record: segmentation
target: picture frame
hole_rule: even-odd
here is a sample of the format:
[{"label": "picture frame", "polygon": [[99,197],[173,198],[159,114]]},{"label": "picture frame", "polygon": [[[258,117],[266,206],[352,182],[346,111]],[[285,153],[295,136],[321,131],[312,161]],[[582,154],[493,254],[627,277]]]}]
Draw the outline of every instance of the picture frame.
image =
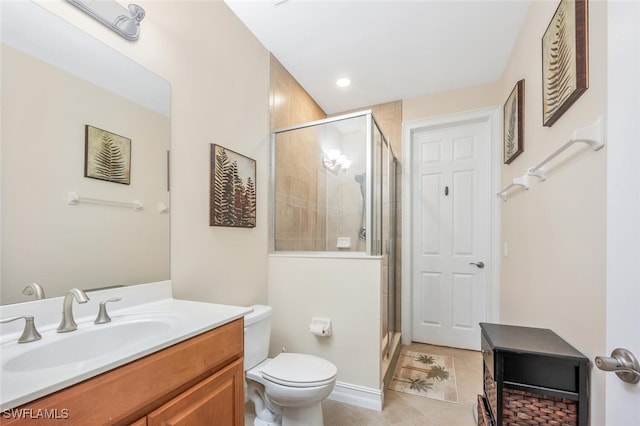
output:
[{"label": "picture frame", "polygon": [[588,0],[561,0],[542,38],[542,89],[543,125],[550,128],[573,104],[588,88]]},{"label": "picture frame", "polygon": [[512,90],[503,107],[503,123],[504,127],[503,136],[503,152],[504,164],[509,164],[524,151],[524,112],[525,80],[523,79],[518,81]]},{"label": "picture frame", "polygon": [[248,157],[216,144],[210,144],[210,226],[252,228],[256,227],[256,161]]},{"label": "picture frame", "polygon": [[85,125],[85,150],[84,177],[128,185],[131,183],[131,139],[116,134],[90,125]]}]

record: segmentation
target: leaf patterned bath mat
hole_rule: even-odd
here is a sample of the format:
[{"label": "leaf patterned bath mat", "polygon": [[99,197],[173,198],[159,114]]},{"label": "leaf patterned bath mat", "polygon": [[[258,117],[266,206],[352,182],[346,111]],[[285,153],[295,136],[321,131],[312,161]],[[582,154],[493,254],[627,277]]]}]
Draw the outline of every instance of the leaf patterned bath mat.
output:
[{"label": "leaf patterned bath mat", "polygon": [[402,350],[400,356],[388,389],[400,392],[407,393],[449,402],[458,402],[458,398],[453,357]]}]

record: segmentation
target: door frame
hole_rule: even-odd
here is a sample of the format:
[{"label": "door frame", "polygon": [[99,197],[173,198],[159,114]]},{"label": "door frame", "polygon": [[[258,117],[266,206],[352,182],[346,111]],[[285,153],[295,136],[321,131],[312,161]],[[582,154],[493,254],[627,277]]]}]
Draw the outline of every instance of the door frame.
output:
[{"label": "door frame", "polygon": [[491,173],[488,196],[492,198],[490,216],[490,253],[487,261],[486,302],[487,322],[495,322],[499,318],[500,270],[500,199],[494,195],[499,191],[501,162],[501,106],[495,106],[487,108],[403,122],[402,183],[402,283],[401,310],[402,344],[411,344],[413,337],[413,312],[412,308],[413,286],[413,256],[412,252],[413,242],[413,204],[411,199],[413,176],[412,164],[413,138],[414,133],[429,130],[478,122],[488,122],[491,134],[491,162],[490,167]]}]

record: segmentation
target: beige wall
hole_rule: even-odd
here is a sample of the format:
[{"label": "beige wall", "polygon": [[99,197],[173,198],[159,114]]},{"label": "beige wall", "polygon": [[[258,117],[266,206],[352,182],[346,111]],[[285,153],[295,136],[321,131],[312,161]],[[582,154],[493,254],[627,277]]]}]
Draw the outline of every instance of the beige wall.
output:
[{"label": "beige wall", "polygon": [[[508,245],[508,256],[501,258],[500,323],[550,328],[590,358],[605,352],[605,268],[606,148],[595,153],[578,145],[551,164],[547,182],[542,183],[532,177],[530,191],[515,190],[510,192],[508,201],[501,203],[501,250]],[[541,38],[557,6],[557,2],[534,1],[532,5],[501,80],[480,86],[403,101],[403,120],[407,121],[471,110],[503,104],[518,80],[525,78],[525,151],[509,165],[501,165],[501,187],[508,185],[514,177],[520,176],[568,140],[574,130],[590,124],[606,111],[606,60],[606,2],[590,2],[589,30],[590,34],[590,87],[574,105],[550,128],[542,127],[541,96]],[[604,384],[599,375],[591,375],[591,425],[604,424]]]},{"label": "beige wall", "polygon": [[503,101],[501,96],[502,86],[501,82],[497,81],[490,83],[454,91],[438,93],[433,95],[417,97],[403,100],[402,113],[402,118],[403,122],[457,113],[464,111],[469,111],[484,108],[490,106],[501,105]]},{"label": "beige wall", "polygon": [[[379,391],[381,385],[380,370],[380,326],[381,262],[380,258],[365,257],[359,258],[343,258],[272,255],[269,259],[269,303],[273,306],[272,333],[270,354],[277,354],[284,347],[287,351],[313,354],[329,360],[338,367],[338,381]],[[318,337],[310,333],[308,327],[313,317],[323,317],[332,319],[333,335],[329,337]]]},{"label": "beige wall", "polygon": [[[170,204],[166,186],[167,168],[166,153],[169,148],[170,119],[20,51],[1,44],[2,68],[2,256],[0,298],[3,304],[29,300],[21,292],[25,285],[34,282],[43,285],[47,296],[61,296],[74,287],[86,289],[115,285],[137,284],[169,279],[169,215],[158,213],[158,203]],[[83,177],[85,132],[86,123],[131,139],[131,178],[129,186]],[[141,211],[112,206],[81,204],[70,207],[66,201],[71,190],[83,197],[129,202],[139,200],[145,205]]]},{"label": "beige wall", "polygon": [[[143,1],[139,3],[146,11],[139,41],[130,43],[63,1],[43,2],[46,7],[170,81],[172,86],[171,219],[171,273],[175,297],[241,305],[266,302],[268,227],[267,217],[269,112],[267,107],[269,94],[269,53],[222,1],[205,2],[195,1]],[[256,160],[257,226],[252,229],[208,227],[209,198],[209,151],[211,142],[219,144]]]},{"label": "beige wall", "polygon": [[[605,351],[606,167],[607,149],[593,152],[583,147],[573,147],[571,152],[551,163],[548,180],[542,183],[533,178],[530,191],[515,193],[502,206],[502,242],[508,244],[508,256],[502,259],[500,311],[502,322],[539,327],[551,328],[591,359]],[[568,140],[575,129],[591,124],[597,117],[606,113],[607,90],[606,79],[607,8],[605,2],[589,2],[589,88],[567,112],[550,128],[542,127],[540,40],[557,6],[554,2],[533,2],[503,78],[502,98],[506,99],[517,80],[525,78],[525,152],[510,164],[502,166],[502,183],[506,184],[539,162]],[[591,375],[591,425],[603,425],[604,384],[599,375]]]}]

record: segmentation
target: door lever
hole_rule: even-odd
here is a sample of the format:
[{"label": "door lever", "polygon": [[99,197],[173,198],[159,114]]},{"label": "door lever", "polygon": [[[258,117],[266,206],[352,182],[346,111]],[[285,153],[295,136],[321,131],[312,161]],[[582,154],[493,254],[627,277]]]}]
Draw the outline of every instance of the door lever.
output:
[{"label": "door lever", "polygon": [[485,266],[484,262],[480,261],[478,262],[470,262],[469,265],[474,265],[480,269],[483,269]]},{"label": "door lever", "polygon": [[615,372],[618,377],[624,382],[634,384],[640,382],[640,364],[631,351],[624,348],[615,348],[610,357],[598,356],[595,357],[595,365],[601,370]]}]

